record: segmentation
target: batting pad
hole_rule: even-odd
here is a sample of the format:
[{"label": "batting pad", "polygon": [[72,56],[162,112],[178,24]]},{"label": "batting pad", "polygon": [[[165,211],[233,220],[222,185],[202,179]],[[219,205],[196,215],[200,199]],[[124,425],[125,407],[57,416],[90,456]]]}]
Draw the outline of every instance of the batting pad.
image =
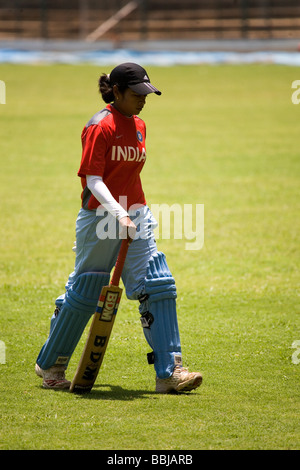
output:
[{"label": "batting pad", "polygon": [[42,348],[37,359],[37,364],[44,370],[48,369],[52,366],[57,365],[62,365],[67,366],[71,356],[78,342],[91,315],[95,312],[99,296],[103,286],[108,285],[110,277],[109,273],[90,272],[81,274],[65,294],[60,310],[56,309],[56,316],[54,315],[51,320],[50,334],[46,342]]},{"label": "batting pad", "polygon": [[156,373],[159,378],[167,378],[172,375],[174,368],[177,364],[181,364],[181,349],[176,308],[176,290],[175,281],[168,267],[164,253],[158,252],[150,258],[145,281],[145,287],[144,294],[141,299],[140,310],[143,329],[146,340],[152,348],[154,353],[154,365]]}]

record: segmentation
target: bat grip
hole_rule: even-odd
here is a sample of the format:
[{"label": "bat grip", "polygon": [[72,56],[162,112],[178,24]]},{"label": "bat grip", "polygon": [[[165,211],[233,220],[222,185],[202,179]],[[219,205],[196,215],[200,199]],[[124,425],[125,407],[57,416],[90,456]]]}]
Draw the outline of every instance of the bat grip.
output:
[{"label": "bat grip", "polygon": [[124,265],[127,253],[129,246],[131,240],[126,239],[122,241],[118,256],[113,274],[110,285],[117,286],[118,286]]}]

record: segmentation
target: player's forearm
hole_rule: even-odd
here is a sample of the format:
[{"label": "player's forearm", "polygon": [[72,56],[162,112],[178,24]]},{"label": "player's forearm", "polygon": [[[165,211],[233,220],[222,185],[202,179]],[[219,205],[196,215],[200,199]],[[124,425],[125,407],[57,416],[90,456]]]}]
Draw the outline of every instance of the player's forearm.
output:
[{"label": "player's forearm", "polygon": [[103,181],[101,177],[93,175],[87,175],[86,177],[88,189],[92,192],[93,195],[106,210],[110,213],[118,220],[124,217],[128,217],[128,214],[124,208],[116,201]]}]

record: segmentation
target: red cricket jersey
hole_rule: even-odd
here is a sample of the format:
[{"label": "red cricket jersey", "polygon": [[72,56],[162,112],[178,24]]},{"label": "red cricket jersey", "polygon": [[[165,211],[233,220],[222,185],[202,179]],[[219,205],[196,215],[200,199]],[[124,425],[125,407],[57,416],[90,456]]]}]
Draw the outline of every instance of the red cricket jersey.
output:
[{"label": "red cricket jersey", "polygon": [[[134,204],[145,205],[146,202],[140,179],[140,174],[146,159],[145,139],[146,135],[145,123],[138,116],[127,117],[123,115],[112,106],[108,106],[94,115],[83,129],[81,137],[82,141],[82,157],[78,175],[81,179],[83,189],[82,194],[82,208],[93,210],[99,206],[99,202],[88,189],[86,183],[86,175],[96,175],[101,177],[113,196],[122,206],[127,211]],[[126,196],[127,200],[126,208],[124,201],[120,196]]]}]

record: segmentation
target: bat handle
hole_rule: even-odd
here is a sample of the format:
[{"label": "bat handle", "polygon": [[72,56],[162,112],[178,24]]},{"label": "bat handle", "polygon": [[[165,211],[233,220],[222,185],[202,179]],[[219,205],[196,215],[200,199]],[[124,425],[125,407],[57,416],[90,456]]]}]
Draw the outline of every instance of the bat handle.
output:
[{"label": "bat handle", "polygon": [[122,241],[118,256],[115,267],[113,275],[110,284],[114,286],[118,286],[124,265],[127,253],[129,246],[131,240],[126,239]]}]

